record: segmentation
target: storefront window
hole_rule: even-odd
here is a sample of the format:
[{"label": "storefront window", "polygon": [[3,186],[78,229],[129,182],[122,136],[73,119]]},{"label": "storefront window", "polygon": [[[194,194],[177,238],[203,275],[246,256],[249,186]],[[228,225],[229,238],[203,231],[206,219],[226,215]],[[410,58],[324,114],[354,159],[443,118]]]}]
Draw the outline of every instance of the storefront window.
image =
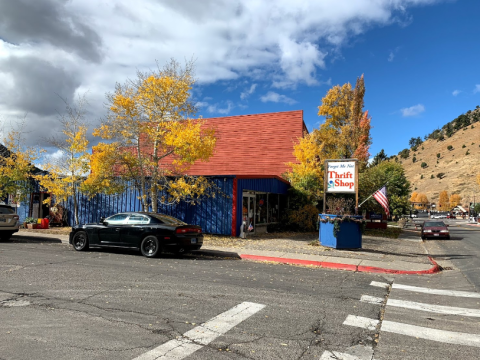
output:
[{"label": "storefront window", "polygon": [[259,224],[266,224],[267,222],[267,209],[268,205],[267,198],[267,194],[257,194],[256,197],[256,223]]},{"label": "storefront window", "polygon": [[268,222],[270,223],[274,223],[279,221],[279,195],[277,194],[268,194]]}]

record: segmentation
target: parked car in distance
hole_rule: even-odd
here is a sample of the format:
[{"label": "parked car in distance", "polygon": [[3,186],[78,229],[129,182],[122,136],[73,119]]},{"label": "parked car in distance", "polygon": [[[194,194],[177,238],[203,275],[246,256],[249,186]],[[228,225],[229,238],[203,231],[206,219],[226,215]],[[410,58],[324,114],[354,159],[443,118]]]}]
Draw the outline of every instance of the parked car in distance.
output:
[{"label": "parked car in distance", "polygon": [[19,215],[16,214],[14,208],[8,205],[0,205],[0,240],[4,241],[9,240],[14,233],[19,231],[20,224],[19,221]]},{"label": "parked car in distance", "polygon": [[70,234],[69,241],[77,251],[83,251],[91,247],[107,247],[134,248],[139,249],[145,257],[156,257],[164,250],[179,253],[200,249],[203,244],[203,236],[201,227],[196,225],[189,225],[182,221],[171,216],[149,212],[126,212],[113,215],[96,224],[86,224],[74,226]]},{"label": "parked car in distance", "polygon": [[448,229],[448,225],[447,225],[442,221],[425,221],[422,226],[421,234],[421,238],[423,239],[432,238],[441,238],[449,240],[450,238],[450,234]]}]

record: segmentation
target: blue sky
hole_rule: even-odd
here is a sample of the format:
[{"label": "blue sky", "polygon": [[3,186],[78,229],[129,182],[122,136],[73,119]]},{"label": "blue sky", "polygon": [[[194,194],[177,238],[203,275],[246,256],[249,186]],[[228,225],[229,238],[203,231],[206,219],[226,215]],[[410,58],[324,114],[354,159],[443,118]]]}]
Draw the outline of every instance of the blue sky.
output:
[{"label": "blue sky", "polygon": [[[324,69],[318,70],[317,75],[322,82],[331,79],[331,86],[348,82],[355,83],[357,76],[364,74],[366,86],[365,106],[372,118],[372,137],[371,156],[383,149],[390,156],[408,147],[409,138],[428,134],[480,103],[480,91],[475,93],[475,86],[480,83],[480,20],[480,1],[444,1],[434,5],[409,9],[407,17],[400,23],[373,27],[363,34],[353,37],[337,56],[327,61]],[[279,90],[270,88],[270,82],[258,82],[254,93],[249,96],[244,109],[237,105],[227,114],[232,115],[300,109],[304,111],[304,119],[308,129],[318,128],[322,118],[317,116],[317,108],[330,85],[309,86],[301,85],[295,89]],[[235,81],[224,84],[213,84],[202,88],[202,96],[214,99],[226,108],[229,100],[236,104],[241,93],[248,89],[252,82],[245,78],[245,86],[240,85],[241,81]],[[293,103],[261,102],[259,95],[271,90],[291,99]],[[205,107],[201,113],[205,118],[212,115]],[[238,86],[234,91],[228,88]]]},{"label": "blue sky", "polygon": [[[0,127],[0,133],[19,123],[25,116],[27,144],[42,147],[53,153],[45,139],[61,131],[58,115],[65,109],[62,98],[71,103],[85,93],[89,103],[87,116],[92,129],[99,124],[104,113],[105,93],[113,91],[116,82],[122,83],[134,77],[137,70],[148,71],[172,58],[179,60],[195,58],[198,81],[192,93],[203,117],[212,117],[303,109],[308,130],[319,126],[322,120],[316,113],[321,100],[331,86],[348,82],[354,84],[357,77],[364,73],[366,88],[365,106],[372,118],[372,157],[382,149],[390,156],[406,148],[411,137],[422,137],[480,103],[480,39],[480,1],[470,0],[216,0],[138,0],[132,8],[130,0],[66,0],[0,0],[0,120],[6,127]],[[98,140],[90,136],[92,146]]]}]

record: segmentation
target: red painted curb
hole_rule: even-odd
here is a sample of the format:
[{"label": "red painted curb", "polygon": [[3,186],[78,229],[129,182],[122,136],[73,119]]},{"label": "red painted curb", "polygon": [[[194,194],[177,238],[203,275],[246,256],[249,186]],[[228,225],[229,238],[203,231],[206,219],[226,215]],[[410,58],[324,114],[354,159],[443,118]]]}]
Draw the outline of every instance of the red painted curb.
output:
[{"label": "red painted curb", "polygon": [[342,270],[363,272],[376,273],[399,274],[409,274],[413,275],[424,274],[433,274],[441,271],[441,267],[429,255],[428,257],[434,266],[428,270],[412,271],[388,269],[369,266],[359,266],[350,264],[346,264],[326,262],[315,261],[285,258],[252,255],[244,254],[239,254],[242,259],[258,261],[267,261],[287,264],[308,265],[331,269],[337,269]]}]

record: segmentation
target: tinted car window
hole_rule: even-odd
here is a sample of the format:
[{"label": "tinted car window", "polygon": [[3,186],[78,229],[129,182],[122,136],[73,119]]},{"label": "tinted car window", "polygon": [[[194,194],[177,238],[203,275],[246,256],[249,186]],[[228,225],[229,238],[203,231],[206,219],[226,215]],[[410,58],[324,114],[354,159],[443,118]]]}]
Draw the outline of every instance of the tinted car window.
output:
[{"label": "tinted car window", "polygon": [[146,217],[141,215],[131,215],[128,220],[127,223],[128,224],[148,224],[150,220]]},{"label": "tinted car window", "polygon": [[172,225],[185,225],[187,224],[178,219],[167,215],[159,214],[148,214],[153,218],[154,218],[160,222],[165,224]]},{"label": "tinted car window", "polygon": [[424,227],[443,227],[446,225],[442,222],[425,222],[424,225]]},{"label": "tinted car window", "polygon": [[14,214],[15,212],[13,208],[5,206],[0,206],[0,214]]},{"label": "tinted car window", "polygon": [[116,214],[118,215],[114,215],[104,220],[107,222],[113,224],[125,224],[128,216],[128,214]]}]

